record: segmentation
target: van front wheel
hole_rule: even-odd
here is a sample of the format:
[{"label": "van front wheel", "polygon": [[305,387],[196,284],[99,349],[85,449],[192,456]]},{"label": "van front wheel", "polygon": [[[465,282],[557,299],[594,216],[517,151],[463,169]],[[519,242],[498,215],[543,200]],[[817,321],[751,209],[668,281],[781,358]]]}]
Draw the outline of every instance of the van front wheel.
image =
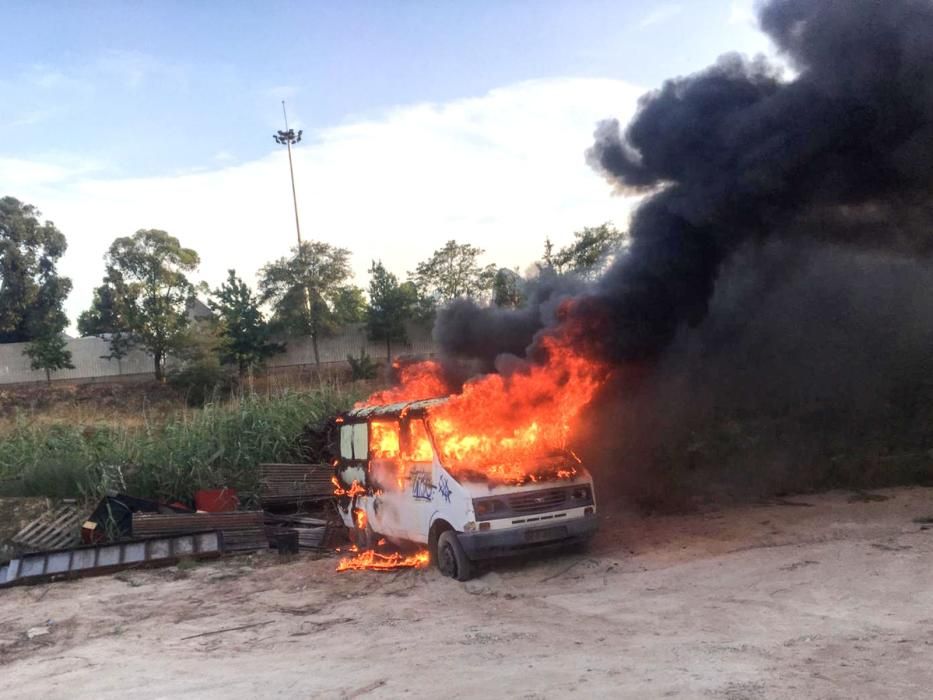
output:
[{"label": "van front wheel", "polygon": [[439,570],[445,575],[459,581],[466,581],[473,577],[473,564],[466,555],[454,531],[449,530],[442,533],[438,538],[436,559]]}]

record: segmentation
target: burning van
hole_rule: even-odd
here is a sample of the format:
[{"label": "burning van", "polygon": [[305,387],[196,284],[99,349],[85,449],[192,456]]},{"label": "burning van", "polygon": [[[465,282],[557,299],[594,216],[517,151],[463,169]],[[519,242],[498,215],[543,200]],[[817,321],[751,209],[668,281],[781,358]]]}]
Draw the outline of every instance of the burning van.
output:
[{"label": "burning van", "polygon": [[595,495],[592,478],[571,451],[555,449],[522,452],[519,464],[513,452],[503,448],[500,460],[488,450],[467,449],[444,436],[444,398],[358,407],[338,417],[338,455],[335,480],[339,511],[357,547],[366,551],[384,539],[397,544],[413,543],[426,547],[429,556],[444,574],[463,581],[470,578],[475,561],[547,547],[585,544],[597,528]]}]

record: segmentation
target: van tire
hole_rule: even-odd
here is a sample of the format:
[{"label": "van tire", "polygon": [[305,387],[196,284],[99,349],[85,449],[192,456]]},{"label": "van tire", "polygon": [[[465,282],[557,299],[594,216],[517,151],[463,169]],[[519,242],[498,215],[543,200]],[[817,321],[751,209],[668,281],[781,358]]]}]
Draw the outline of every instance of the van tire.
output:
[{"label": "van tire", "polygon": [[439,569],[444,575],[459,581],[466,581],[472,578],[474,573],[473,564],[466,555],[461,544],[453,530],[448,530],[441,533],[437,542],[436,562]]}]

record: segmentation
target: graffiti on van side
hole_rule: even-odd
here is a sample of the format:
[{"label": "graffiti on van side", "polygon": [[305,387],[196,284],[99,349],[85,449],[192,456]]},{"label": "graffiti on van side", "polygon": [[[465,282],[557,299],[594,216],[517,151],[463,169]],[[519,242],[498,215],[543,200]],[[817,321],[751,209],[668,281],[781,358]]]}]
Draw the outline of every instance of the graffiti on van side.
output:
[{"label": "graffiti on van side", "polygon": [[447,476],[442,474],[439,478],[437,489],[441,496],[444,498],[445,502],[450,503],[452,493]]},{"label": "graffiti on van side", "polygon": [[416,499],[430,501],[433,499],[433,493],[436,488],[431,481],[431,473],[428,471],[412,471],[410,474],[412,485],[412,496]]}]

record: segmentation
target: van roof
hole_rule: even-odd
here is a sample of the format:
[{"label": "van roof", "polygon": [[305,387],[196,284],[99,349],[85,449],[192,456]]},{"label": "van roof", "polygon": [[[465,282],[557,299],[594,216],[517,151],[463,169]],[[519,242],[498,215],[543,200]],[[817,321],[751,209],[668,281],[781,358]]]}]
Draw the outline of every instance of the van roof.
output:
[{"label": "van roof", "polygon": [[412,414],[423,415],[431,408],[442,404],[449,400],[445,397],[387,404],[367,406],[352,409],[343,415],[347,420],[368,420],[374,418],[397,418],[403,415],[408,415]]}]

